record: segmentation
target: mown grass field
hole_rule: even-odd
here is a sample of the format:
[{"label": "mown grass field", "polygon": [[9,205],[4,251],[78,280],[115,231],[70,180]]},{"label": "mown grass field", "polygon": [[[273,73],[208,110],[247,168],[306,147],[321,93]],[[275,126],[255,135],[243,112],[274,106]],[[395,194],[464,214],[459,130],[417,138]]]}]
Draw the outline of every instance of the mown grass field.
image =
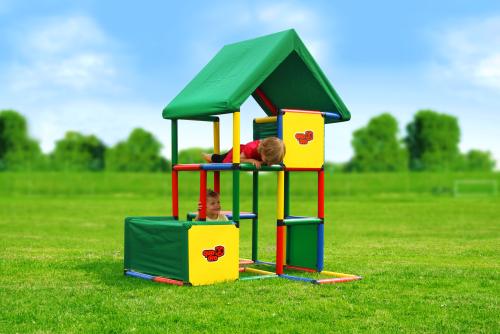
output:
[{"label": "mown grass field", "polygon": [[[500,196],[481,196],[481,192],[468,196],[453,197],[454,180],[500,180],[500,174],[406,174],[326,175],[325,269],[362,275],[364,280],[345,284],[320,286],[278,279],[238,282],[202,287],[180,287],[158,284],[123,276],[123,217],[137,215],[170,215],[170,176],[157,174],[130,174],[0,173],[0,333],[103,332],[129,333],[188,332],[233,333],[416,332],[500,333],[499,283],[500,273]],[[262,259],[274,261],[275,219],[275,175],[262,176],[260,195],[260,249]],[[314,215],[316,208],[316,184],[313,175],[292,176],[292,214]],[[196,209],[198,177],[184,172],[180,179],[181,212]],[[251,206],[250,175],[242,175],[241,208],[247,211]],[[250,225],[243,222],[241,229],[241,256],[250,257]],[[231,204],[230,179],[223,179],[222,205],[229,210]]]}]

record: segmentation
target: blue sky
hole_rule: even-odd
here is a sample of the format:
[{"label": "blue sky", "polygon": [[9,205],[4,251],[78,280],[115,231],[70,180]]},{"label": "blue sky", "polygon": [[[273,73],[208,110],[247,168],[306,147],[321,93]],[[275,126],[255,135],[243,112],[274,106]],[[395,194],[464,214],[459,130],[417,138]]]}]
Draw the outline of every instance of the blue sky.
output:
[{"label": "blue sky", "polygon": [[[16,109],[29,119],[31,135],[39,140],[44,151],[49,152],[68,129],[98,135],[109,146],[125,138],[134,127],[142,127],[154,133],[164,143],[164,154],[170,156],[170,123],[160,117],[162,109],[216,53],[223,45],[291,28],[295,28],[353,114],[350,122],[327,127],[326,159],[345,162],[352,156],[351,133],[376,115],[388,111],[397,117],[403,137],[405,127],[417,110],[428,108],[458,116],[462,131],[460,148],[464,151],[474,148],[491,151],[496,160],[500,160],[500,1],[426,1],[178,1],[38,1],[0,0],[0,109]],[[206,124],[182,122],[180,130],[180,146],[211,146],[211,127]],[[242,107],[242,140],[251,140],[251,118],[263,115],[251,98]],[[230,118],[222,117],[223,147],[230,147]]]}]

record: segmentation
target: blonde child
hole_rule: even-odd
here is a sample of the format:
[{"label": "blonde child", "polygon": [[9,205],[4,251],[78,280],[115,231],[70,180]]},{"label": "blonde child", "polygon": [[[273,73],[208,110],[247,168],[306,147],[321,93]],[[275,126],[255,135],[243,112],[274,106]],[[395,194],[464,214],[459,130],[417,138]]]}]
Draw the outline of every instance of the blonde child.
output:
[{"label": "blonde child", "polygon": [[[282,140],[276,137],[270,137],[260,140],[256,140],[240,146],[240,163],[250,163],[254,165],[258,168],[260,168],[262,164],[270,165],[274,164],[278,164],[282,162],[286,151],[285,146]],[[210,154],[204,153],[203,156],[204,160],[210,163],[232,163],[233,151],[232,149],[224,154]]]}]

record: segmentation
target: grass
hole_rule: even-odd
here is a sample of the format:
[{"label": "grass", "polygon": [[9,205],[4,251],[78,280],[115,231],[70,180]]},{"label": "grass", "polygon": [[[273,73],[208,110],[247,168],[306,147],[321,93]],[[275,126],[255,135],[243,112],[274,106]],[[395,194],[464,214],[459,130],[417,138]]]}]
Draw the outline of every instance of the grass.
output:
[{"label": "grass", "polygon": [[[417,332],[499,332],[500,198],[495,196],[454,198],[452,193],[454,179],[500,179],[499,174],[477,175],[406,174],[326,175],[325,269],[362,275],[362,281],[337,285],[318,286],[279,279],[255,280],[192,288],[162,285],[123,276],[123,217],[137,215],[169,215],[169,176],[152,174],[79,174],[49,173],[31,174],[1,173],[0,179],[0,333],[103,332],[119,333],[196,332],[224,333],[239,332]],[[259,240],[262,259],[274,261],[275,225],[275,175],[266,175],[261,183],[260,196],[261,223]],[[315,214],[315,179],[310,174],[292,177],[292,214]],[[198,181],[195,175],[184,173],[181,177],[181,212],[195,209]],[[241,254],[248,258],[251,252],[249,224],[243,222],[241,229]],[[241,208],[251,208],[250,176],[243,174]],[[223,206],[230,209],[230,180],[224,179]]]}]

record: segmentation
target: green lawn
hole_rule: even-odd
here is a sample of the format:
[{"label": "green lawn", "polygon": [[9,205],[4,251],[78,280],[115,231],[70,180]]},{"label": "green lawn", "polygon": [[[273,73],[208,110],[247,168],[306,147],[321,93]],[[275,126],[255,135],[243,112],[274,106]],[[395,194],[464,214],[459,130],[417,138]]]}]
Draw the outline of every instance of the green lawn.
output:
[{"label": "green lawn", "polygon": [[[322,333],[327,332],[499,332],[500,207],[500,196],[452,196],[454,181],[458,179],[500,179],[499,174],[404,174],[326,175],[325,269],[362,275],[364,280],[344,284],[320,286],[281,279],[246,281],[201,287],[181,287],[164,285],[123,276],[123,219],[128,215],[170,215],[170,175],[150,174],[86,174],[44,173],[32,174],[0,173],[0,333],[93,332],[207,332],[211,333],[270,332]],[[274,262],[275,222],[275,175],[264,175],[261,182],[260,211],[260,248],[262,259]],[[314,175],[301,174],[303,178],[292,176],[292,214],[314,214],[316,207]],[[196,209],[198,180],[196,175],[185,173],[180,175],[181,212]],[[241,254],[248,258],[251,252],[249,224],[244,221],[241,228]],[[241,209],[251,208],[250,176],[243,174]],[[230,209],[230,179],[224,179],[222,200],[224,208]]]}]

